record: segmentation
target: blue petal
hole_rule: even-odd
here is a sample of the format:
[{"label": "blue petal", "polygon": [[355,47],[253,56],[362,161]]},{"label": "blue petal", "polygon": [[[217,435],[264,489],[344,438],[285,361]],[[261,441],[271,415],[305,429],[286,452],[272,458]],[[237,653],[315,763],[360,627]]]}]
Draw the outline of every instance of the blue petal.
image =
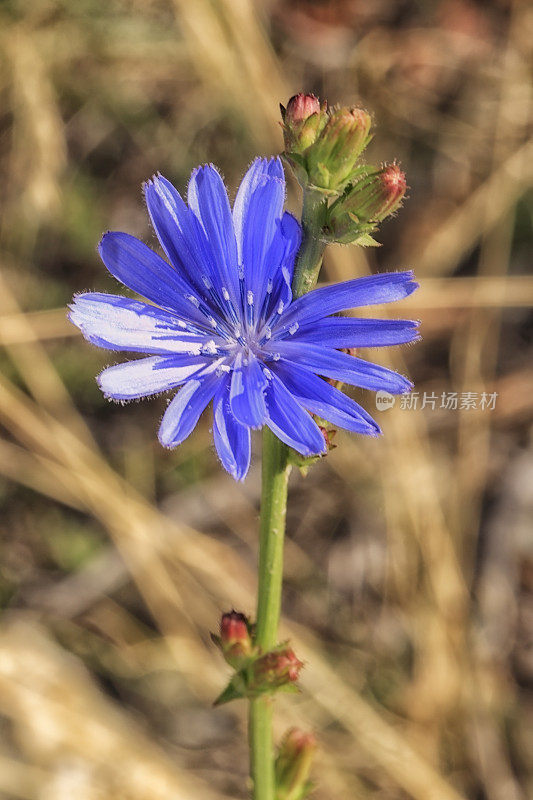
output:
[{"label": "blue petal", "polygon": [[97,378],[98,385],[107,398],[117,400],[129,400],[161,393],[180,385],[205,366],[206,360],[202,357],[180,356],[170,356],[162,357],[154,356],[124,363],[109,367],[102,372]]},{"label": "blue petal", "polygon": [[279,231],[279,236],[276,237],[276,242],[281,240],[281,247],[283,251],[282,258],[276,257],[269,258],[272,264],[280,263],[284,266],[288,274],[289,283],[291,284],[294,270],[295,259],[301,244],[302,232],[300,225],[296,218],[287,211],[282,215]]},{"label": "blue petal", "polygon": [[338,426],[358,433],[375,436],[381,433],[379,426],[361,406],[325,381],[307,370],[299,367],[292,363],[280,361],[275,364],[275,371],[291,394],[307,409],[322,418]]},{"label": "blue petal", "polygon": [[232,295],[235,299],[239,297],[238,266],[237,248],[231,212],[227,194],[224,184],[220,175],[211,164],[197,169],[191,175],[188,190],[188,202],[191,209],[200,223],[208,240],[210,249],[214,256],[223,285]]},{"label": "blue petal", "polygon": [[388,273],[360,278],[313,290],[294,301],[282,318],[279,323],[287,327],[295,321],[301,325],[313,322],[335,313],[352,308],[369,305],[386,303],[402,299],[412,293],[419,285],[414,281],[412,271]]},{"label": "blue petal", "polygon": [[238,315],[235,309],[239,307],[239,299],[233,295],[233,307],[229,296],[225,274],[221,272],[216,250],[207,239],[206,233],[195,213],[187,207],[180,195],[170,182],[161,176],[156,176],[144,186],[145,196],[151,219],[159,239],[169,259],[213,311],[217,308],[225,318],[229,317],[234,325],[238,320]]},{"label": "blue petal", "polygon": [[305,342],[291,342],[284,340],[274,342],[270,345],[272,353],[277,353],[282,357],[300,366],[327,377],[345,382],[352,385],[376,391],[384,390],[394,394],[400,394],[410,391],[413,385],[410,381],[397,373],[383,367],[364,360],[341,352]]},{"label": "blue petal", "polygon": [[125,233],[117,232],[107,232],[99,244],[99,253],[105,265],[112,275],[127,287],[156,304],[174,311],[184,320],[206,326],[206,318],[198,310],[195,304],[190,298],[194,293],[192,287],[164,260],[139,240]]},{"label": "blue petal", "polygon": [[240,423],[255,428],[260,427],[265,421],[267,414],[264,392],[267,384],[267,380],[257,360],[251,353],[245,361],[241,352],[236,357],[233,367],[230,391],[230,401],[232,413]]},{"label": "blue petal", "polygon": [[88,293],[75,296],[69,315],[70,320],[79,328],[87,340],[98,346],[115,351],[135,351],[155,354],[178,353],[197,355],[201,353],[202,346],[214,340],[212,336],[203,332],[197,333],[192,326],[166,311],[139,301],[120,296],[100,293]]},{"label": "blue petal", "polygon": [[[233,205],[233,218],[240,260],[242,263],[245,252],[246,229],[249,206],[253,201],[253,196],[256,191],[266,185],[272,184],[270,189],[274,189],[274,197],[278,193],[275,184],[281,182],[284,189],[284,173],[279,156],[271,159],[257,158],[251,164],[241,182]],[[278,217],[281,216],[283,202],[280,207],[278,200]]]},{"label": "blue petal", "polygon": [[159,440],[162,445],[170,448],[178,445],[187,438],[195,427],[202,413],[212,398],[220,379],[215,372],[199,380],[189,380],[173,399],[164,414],[158,434]]},{"label": "blue petal", "polygon": [[213,403],[214,420],[213,431],[213,436],[216,449],[223,466],[236,480],[244,480],[249,468],[251,452],[251,442],[250,429],[236,420],[231,410],[230,403],[230,386],[231,380],[228,375],[217,388]]},{"label": "blue petal", "polygon": [[[332,317],[305,326],[299,327],[292,337],[293,341],[304,341],[334,348],[373,347],[395,345],[411,342],[420,338],[417,328],[419,322],[408,320],[397,320],[338,317]],[[286,330],[283,336],[287,336]]]},{"label": "blue petal", "polygon": [[269,416],[266,423],[278,438],[305,456],[309,456],[324,453],[326,449],[324,436],[310,415],[298,402],[282,382],[274,373],[270,373],[270,378],[266,392],[266,396]]},{"label": "blue petal", "polygon": [[[281,249],[275,239],[283,240],[280,227],[285,196],[285,183],[283,169],[279,158],[267,159],[258,158],[252,164],[240,185],[233,208],[233,216],[240,262],[244,267],[245,287],[248,303],[251,296],[256,319],[261,309],[272,264],[272,251]],[[282,249],[276,258],[281,259],[283,253]]]},{"label": "blue petal", "polygon": [[[208,246],[207,240],[193,213],[187,206],[179,193],[171,183],[162,176],[158,175],[144,185],[145,198],[154,229],[164,250],[172,264],[183,273],[187,281],[196,288],[199,293],[205,294],[205,282],[202,282],[202,274],[211,272],[209,261],[201,258]],[[198,239],[202,239],[201,246]]]},{"label": "blue petal", "polygon": [[301,228],[296,219],[286,211],[281,219],[279,227],[268,255],[269,271],[267,282],[268,295],[266,301],[263,316],[267,320],[280,309],[286,308],[292,302],[292,292],[291,287],[294,269],[295,259],[301,243]]}]

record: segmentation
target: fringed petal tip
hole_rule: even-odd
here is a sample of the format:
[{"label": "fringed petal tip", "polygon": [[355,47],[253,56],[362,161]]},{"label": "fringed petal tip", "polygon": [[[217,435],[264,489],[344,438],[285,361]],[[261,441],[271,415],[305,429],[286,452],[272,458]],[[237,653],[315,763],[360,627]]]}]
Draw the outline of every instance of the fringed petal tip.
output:
[{"label": "fringed petal tip", "polygon": [[199,165],[192,170],[188,183],[188,189],[192,185],[200,178],[204,178],[208,180],[215,180],[224,183],[224,179],[221,172],[214,164],[209,162],[204,164]]},{"label": "fringed petal tip", "polygon": [[372,438],[378,438],[381,436],[383,436],[383,432],[380,426],[379,426],[376,422],[374,427],[369,426],[369,430],[364,434]]},{"label": "fringed petal tip", "polygon": [[[95,376],[95,381],[98,387],[102,393],[105,399],[116,402],[125,402],[124,399],[120,399],[116,397],[109,393],[106,387],[105,379],[101,379],[104,374],[111,367],[107,367]],[[112,366],[118,366],[117,364]]]},{"label": "fringed petal tip", "polygon": [[159,442],[162,447],[167,450],[174,450],[179,446],[179,442],[167,442],[161,435],[160,429],[158,429],[157,436]]},{"label": "fringed petal tip", "polygon": [[96,248],[100,256],[102,257],[102,249],[106,240],[108,240],[110,236],[115,236],[118,232],[110,230],[106,230],[102,235],[98,243]]},{"label": "fringed petal tip", "polygon": [[223,459],[217,451],[217,453],[220,463],[227,473],[235,480],[242,483],[248,475],[249,467],[249,462],[244,465],[240,465],[236,461],[231,462],[226,459]]},{"label": "fringed petal tip", "polygon": [[67,306],[67,319],[78,328],[80,327],[77,321],[77,304],[78,298],[82,296],[83,293],[76,293],[73,297],[71,302]]},{"label": "fringed petal tip", "polygon": [[267,157],[259,156],[252,160],[242,179],[241,183],[252,182],[256,182],[267,178],[281,180],[285,185],[285,176],[281,159],[279,155]]},{"label": "fringed petal tip", "polygon": [[[421,287],[420,286],[420,285],[416,280],[412,279],[406,284],[406,296],[408,296]],[[413,275],[412,271],[411,274]]]},{"label": "fringed petal tip", "polygon": [[143,191],[150,187],[155,185],[162,181],[168,182],[166,178],[162,174],[160,171],[157,171],[148,179],[142,183],[142,187]]},{"label": "fringed petal tip", "polygon": [[67,307],[67,320],[77,327],[86,339],[90,340],[84,328],[85,315],[85,311],[84,307],[86,299],[90,297],[92,293],[90,292],[79,292],[74,295]]},{"label": "fringed petal tip", "polygon": [[399,376],[405,381],[405,388],[395,393],[400,394],[406,394],[412,391],[414,387],[414,383],[406,377],[402,375],[403,376]]},{"label": "fringed petal tip", "polygon": [[407,270],[398,270],[394,272],[386,273],[379,273],[377,274],[384,275],[388,274],[395,277],[399,276],[401,277],[401,281],[404,285],[405,296],[408,296],[421,287],[419,283],[415,278],[414,270],[409,269]]}]

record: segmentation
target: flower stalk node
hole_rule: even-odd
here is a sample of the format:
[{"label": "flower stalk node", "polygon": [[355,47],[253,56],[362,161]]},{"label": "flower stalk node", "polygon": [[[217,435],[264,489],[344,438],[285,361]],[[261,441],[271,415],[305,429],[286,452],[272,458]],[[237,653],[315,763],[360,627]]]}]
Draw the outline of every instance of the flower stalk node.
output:
[{"label": "flower stalk node", "polygon": [[296,683],[303,665],[287,642],[281,643],[271,650],[263,653],[259,647],[252,647],[246,656],[239,652],[236,657],[233,649],[236,644],[242,644],[242,639],[231,644],[229,658],[222,637],[213,637],[215,641],[221,648],[227,662],[234,667],[235,673],[223,691],[215,701],[215,705],[221,705],[236,699],[245,698],[252,699],[280,691],[299,692]]},{"label": "flower stalk node", "polygon": [[279,645],[274,649],[260,656],[254,661],[250,674],[250,682],[249,686],[252,691],[258,693],[269,692],[294,685],[304,664],[299,660],[290,646],[286,642]]}]

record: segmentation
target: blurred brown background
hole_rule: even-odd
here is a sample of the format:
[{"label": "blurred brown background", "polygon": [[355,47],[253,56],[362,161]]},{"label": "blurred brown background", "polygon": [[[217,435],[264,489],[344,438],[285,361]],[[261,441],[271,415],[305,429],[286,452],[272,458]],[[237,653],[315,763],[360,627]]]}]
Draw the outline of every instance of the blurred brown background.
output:
[{"label": "blurred brown background", "polygon": [[[65,305],[76,290],[117,291],[94,250],[104,229],[123,229],[155,245],[141,197],[140,183],[159,169],[182,190],[194,165],[208,160],[219,164],[233,193],[252,156],[281,150],[277,104],[303,88],[335,102],[364,104],[377,123],[369,157],[376,162],[398,158],[409,176],[410,198],[398,216],[382,226],[380,250],[329,249],[322,279],[341,280],[375,270],[414,267],[423,288],[389,313],[422,319],[423,343],[368,355],[413,376],[419,396],[418,409],[377,410],[371,393],[354,394],[374,413],[386,433],[380,441],[339,434],[336,449],[304,478],[292,476],[283,629],[307,663],[301,696],[277,701],[278,734],[294,723],[317,730],[321,746],[315,770],[317,800],[523,800],[532,795],[533,562],[532,334],[533,279],[528,271],[532,221],[531,53],[533,10],[526,2],[458,0],[278,0],[4,0],[0,6],[0,346],[1,633],[0,638],[0,797],[27,800],[211,800],[247,797],[244,703],[211,709],[228,671],[208,639],[221,611],[234,607],[253,613],[259,473],[258,455],[247,483],[236,485],[216,464],[206,415],[194,436],[173,453],[162,451],[155,438],[164,398],[120,407],[105,402],[93,376],[115,357],[87,345],[65,319]],[[459,408],[442,408],[441,397],[456,391]],[[480,408],[481,393],[496,394],[493,410]],[[477,408],[461,408],[463,392],[476,394]],[[293,183],[288,203],[298,210],[299,194]]]}]

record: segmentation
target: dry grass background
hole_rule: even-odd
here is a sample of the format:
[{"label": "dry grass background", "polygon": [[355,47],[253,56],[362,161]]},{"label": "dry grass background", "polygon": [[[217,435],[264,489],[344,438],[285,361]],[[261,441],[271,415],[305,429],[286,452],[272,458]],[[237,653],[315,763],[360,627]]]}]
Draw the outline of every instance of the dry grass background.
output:
[{"label": "dry grass background", "polygon": [[[533,509],[531,318],[533,279],[528,270],[533,175],[531,57],[533,11],[526,2],[310,0],[5,0],[0,7],[0,247],[0,499],[2,510],[0,677],[0,797],[30,800],[154,800],[247,797],[243,705],[214,710],[209,705],[224,683],[226,669],[208,639],[221,611],[233,606],[252,612],[259,484],[258,458],[245,485],[234,484],[216,465],[206,417],[193,437],[172,454],[161,451],[154,436],[164,399],[118,408],[101,399],[93,376],[111,358],[84,343],[65,319],[64,307],[75,290],[116,290],[96,256],[95,245],[104,229],[124,229],[154,243],[140,195],[140,183],[159,169],[183,189],[192,166],[210,160],[220,165],[233,191],[253,154],[280,151],[277,104],[304,87],[334,102],[360,102],[372,111],[378,124],[370,155],[376,161],[398,157],[408,174],[412,196],[399,216],[383,227],[380,250],[330,249],[323,278],[336,281],[377,269],[414,267],[423,288],[391,312],[422,319],[423,344],[371,355],[412,375],[420,392],[498,392],[494,411],[394,410],[376,412],[386,434],[379,442],[339,434],[338,447],[305,478],[295,474],[291,486],[283,628],[307,662],[301,697],[278,701],[279,732],[294,721],[320,733],[316,799],[523,800],[532,795],[533,549],[530,520]],[[293,184],[289,201],[297,210],[299,195]]]}]

